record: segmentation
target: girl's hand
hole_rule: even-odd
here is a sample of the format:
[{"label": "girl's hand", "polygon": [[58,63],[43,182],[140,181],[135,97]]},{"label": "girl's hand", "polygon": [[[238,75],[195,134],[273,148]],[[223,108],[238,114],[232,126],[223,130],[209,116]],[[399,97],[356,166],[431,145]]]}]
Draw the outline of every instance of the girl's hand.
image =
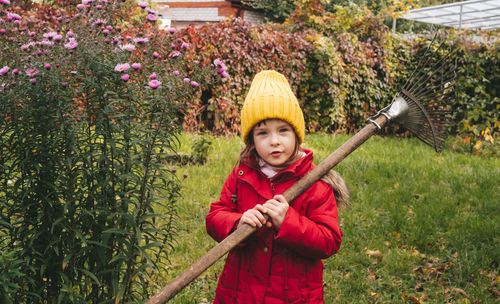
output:
[{"label": "girl's hand", "polygon": [[277,195],[272,199],[267,201],[263,206],[267,211],[266,213],[271,217],[272,226],[278,231],[282,224],[288,211],[289,205],[286,199],[281,195]]},{"label": "girl's hand", "polygon": [[253,227],[257,227],[259,228],[266,224],[266,220],[263,214],[263,213],[267,213],[268,210],[262,205],[258,204],[252,209],[250,209],[244,212],[237,226],[237,228],[238,228],[244,224],[247,224]]}]

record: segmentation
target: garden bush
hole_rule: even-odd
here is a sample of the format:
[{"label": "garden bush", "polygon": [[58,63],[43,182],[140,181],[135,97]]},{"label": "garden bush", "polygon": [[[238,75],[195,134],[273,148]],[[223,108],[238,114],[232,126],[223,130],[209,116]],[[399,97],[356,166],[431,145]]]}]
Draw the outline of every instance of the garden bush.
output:
[{"label": "garden bush", "polygon": [[177,149],[176,135],[180,129],[184,103],[201,94],[200,83],[215,83],[219,76],[214,66],[191,60],[185,55],[190,44],[173,37],[173,33],[159,31],[155,24],[157,12],[143,2],[85,1],[75,6],[57,8],[36,4],[29,11],[10,5],[8,0],[2,0],[0,16],[0,148],[0,245],[3,254],[0,259],[1,279],[0,300],[4,302],[29,303],[39,302],[48,303],[86,302],[99,303],[142,301],[148,297],[149,285],[166,263],[173,243],[175,208],[180,186],[176,176],[163,165],[163,156]]},{"label": "garden bush", "polygon": [[366,119],[385,106],[391,101],[400,71],[395,68],[401,61],[407,59],[399,41],[389,34],[388,29],[382,24],[382,20],[372,14],[369,10],[354,6],[337,6],[335,13],[325,12],[322,5],[319,3],[306,5],[299,9],[293,14],[288,23],[293,32],[308,31],[308,41],[315,46],[307,65],[307,79],[299,90],[299,94],[304,104],[304,111],[311,130],[316,131],[354,131],[365,125]]},{"label": "garden bush", "polygon": [[[456,99],[453,108],[453,119],[454,123],[452,133],[459,134],[460,141],[468,147],[468,152],[479,154],[484,150],[485,146],[494,146],[500,132],[499,114],[500,110],[500,46],[498,42],[490,43],[488,35],[483,36],[484,42],[474,41],[473,37],[462,34],[455,37],[458,56],[457,65],[457,76]],[[488,149],[496,155],[500,152],[497,141],[497,149]]]},{"label": "garden bush", "polygon": [[218,134],[233,134],[239,131],[239,111],[242,105],[251,80],[258,71],[265,69],[277,69],[288,77],[293,84],[294,89],[307,79],[305,75],[306,63],[313,46],[305,40],[303,35],[288,32],[282,25],[270,24],[253,25],[240,19],[228,19],[221,22],[198,27],[190,26],[177,32],[176,36],[192,45],[188,51],[193,58],[197,56],[214,59],[223,58],[224,64],[219,66],[219,71],[229,77],[221,84],[207,84],[205,89],[200,99],[191,100],[187,107],[185,119],[186,131],[208,130]]},{"label": "garden bush", "polygon": [[[187,105],[186,130],[208,130],[218,134],[238,133],[239,128],[238,113],[252,78],[259,69],[277,69],[289,79],[303,107],[308,130],[333,132],[342,131],[353,132],[364,126],[367,118],[390,103],[394,95],[415,69],[427,44],[423,38],[408,39],[392,34],[389,28],[383,24],[383,15],[374,15],[370,10],[356,5],[336,6],[327,13],[319,0],[301,2],[289,19],[283,25],[271,24],[251,25],[237,18],[199,27],[189,27],[178,32],[179,37],[191,43],[194,47],[188,51],[193,56],[202,55],[206,58],[221,58],[227,65],[222,69],[232,77],[226,79],[221,87],[208,84],[200,99],[194,99]],[[477,152],[483,143],[495,144],[494,139],[500,131],[498,121],[498,53],[498,43],[491,43],[489,37],[480,42],[473,41],[475,33],[459,34],[449,29],[448,43],[452,49],[457,49],[457,78],[451,133],[459,136],[459,140]],[[392,125],[386,134],[402,134],[396,125]],[[424,33],[428,39],[433,33]]]}]

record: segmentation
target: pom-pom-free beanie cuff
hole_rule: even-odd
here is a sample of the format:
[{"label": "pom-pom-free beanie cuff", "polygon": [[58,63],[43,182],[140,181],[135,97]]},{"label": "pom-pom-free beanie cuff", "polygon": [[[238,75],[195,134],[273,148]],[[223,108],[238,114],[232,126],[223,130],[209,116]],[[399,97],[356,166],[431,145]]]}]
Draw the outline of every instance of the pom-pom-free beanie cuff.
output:
[{"label": "pom-pom-free beanie cuff", "polygon": [[286,78],[281,74],[275,71],[262,71],[255,76],[253,80],[243,106],[241,113],[241,132],[244,143],[249,133],[256,123],[266,119],[281,119],[289,123],[293,127],[301,142],[303,141],[305,130],[305,126],[303,114],[299,104]]}]

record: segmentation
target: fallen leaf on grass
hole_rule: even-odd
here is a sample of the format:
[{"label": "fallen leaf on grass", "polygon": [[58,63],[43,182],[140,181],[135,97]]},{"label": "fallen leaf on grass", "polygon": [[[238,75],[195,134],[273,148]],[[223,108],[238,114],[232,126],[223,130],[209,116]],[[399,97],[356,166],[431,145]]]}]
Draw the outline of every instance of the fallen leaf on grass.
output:
[{"label": "fallen leaf on grass", "polygon": [[373,257],[375,257],[380,258],[382,256],[380,250],[370,250],[368,248],[365,252],[368,256]]},{"label": "fallen leaf on grass", "polygon": [[426,255],[421,253],[416,249],[413,249],[413,254],[414,256],[418,256],[422,258],[426,258]]},{"label": "fallen leaf on grass", "polygon": [[488,291],[498,298],[499,296],[500,298],[500,291],[493,288],[494,287],[489,287],[491,288],[488,288]]},{"label": "fallen leaf on grass", "polygon": [[367,270],[369,270],[369,274],[367,280],[370,283],[372,283],[376,281],[377,277],[378,276],[376,276],[374,271],[370,269]]},{"label": "fallen leaf on grass", "polygon": [[460,288],[453,288],[452,291],[453,293],[457,293],[461,294],[466,297],[469,298],[469,294],[462,289]]},{"label": "fallen leaf on grass", "polygon": [[417,296],[409,295],[411,296],[407,296],[407,299],[409,299],[411,303],[422,304],[424,304],[423,300],[419,298],[415,297]]}]

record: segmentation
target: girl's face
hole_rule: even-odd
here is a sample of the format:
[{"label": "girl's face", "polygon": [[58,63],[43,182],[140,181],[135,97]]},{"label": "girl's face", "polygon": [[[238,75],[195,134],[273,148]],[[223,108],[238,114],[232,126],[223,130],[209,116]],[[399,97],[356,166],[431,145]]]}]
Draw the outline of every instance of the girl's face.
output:
[{"label": "girl's face", "polygon": [[257,153],[264,161],[273,166],[281,166],[288,160],[295,151],[296,137],[293,127],[288,123],[279,119],[268,119],[256,125],[253,130],[253,139]]}]

